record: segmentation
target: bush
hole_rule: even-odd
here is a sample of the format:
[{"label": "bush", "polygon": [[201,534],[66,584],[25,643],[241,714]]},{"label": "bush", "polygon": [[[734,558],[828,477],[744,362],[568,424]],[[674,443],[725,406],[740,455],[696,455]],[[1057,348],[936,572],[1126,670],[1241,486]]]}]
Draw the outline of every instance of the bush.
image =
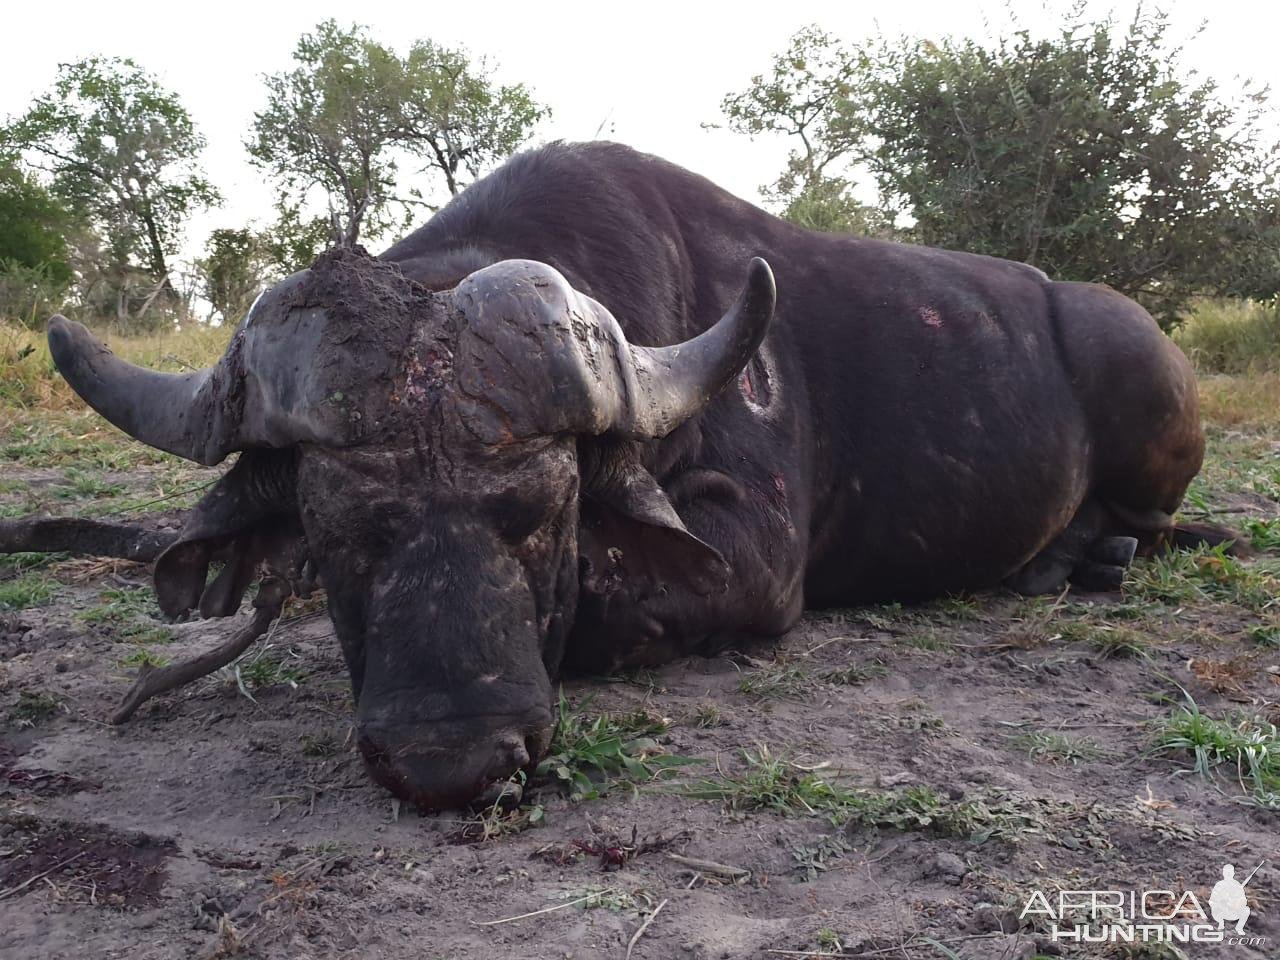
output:
[{"label": "bush", "polygon": [[60,278],[48,264],[30,266],[14,260],[0,260],[0,318],[11,319],[33,329],[42,326],[49,316],[62,308],[69,284],[67,280]]},{"label": "bush", "polygon": [[1246,300],[1214,300],[1200,300],[1194,304],[1190,317],[1175,334],[1175,340],[1201,372],[1238,374],[1280,370],[1280,301],[1261,302]]}]

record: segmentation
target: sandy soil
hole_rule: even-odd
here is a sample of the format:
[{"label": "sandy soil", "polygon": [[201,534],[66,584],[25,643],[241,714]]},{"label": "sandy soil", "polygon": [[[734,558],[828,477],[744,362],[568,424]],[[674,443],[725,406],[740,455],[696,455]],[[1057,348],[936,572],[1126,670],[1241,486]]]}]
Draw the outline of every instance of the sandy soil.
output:
[{"label": "sandy soil", "polygon": [[[64,584],[53,604],[8,614],[0,625],[0,714],[17,709],[23,690],[51,693],[59,705],[31,726],[10,720],[0,744],[0,955],[51,957],[438,957],[621,958],[643,921],[662,903],[633,949],[632,957],[738,958],[843,948],[846,956],[1008,958],[1067,952],[1017,915],[1034,888],[1191,889],[1205,899],[1222,863],[1270,862],[1250,884],[1258,946],[1201,947],[1189,956],[1276,957],[1280,950],[1278,815],[1231,800],[1231,783],[1206,783],[1176,759],[1149,755],[1150,722],[1169,713],[1170,678],[1186,686],[1207,713],[1276,699],[1278,655],[1252,653],[1256,669],[1224,698],[1187,670],[1193,657],[1223,657],[1225,640],[1169,623],[1169,639],[1144,657],[1102,659],[1094,648],[1049,635],[1054,615],[1115,599],[1075,597],[1069,609],[998,596],[925,608],[813,615],[776,648],[759,647],[714,659],[685,660],[642,676],[565,684],[571,700],[591,696],[590,712],[644,711],[672,719],[665,750],[707,761],[680,769],[676,782],[615,787],[606,798],[573,804],[546,786],[542,824],[481,843],[464,843],[466,814],[429,815],[398,809],[366,779],[350,743],[350,704],[344,671],[324,613],[294,613],[254,656],[285,665],[294,680],[242,693],[232,679],[214,677],[152,704],[122,728],[101,721],[127,687],[132,668],[115,665],[134,648],[115,625],[76,618],[109,591],[147,585],[145,568],[114,563],[86,583]],[[964,836],[917,823],[902,829],[835,828],[824,817],[727,810],[723,802],[682,797],[678,785],[744,769],[743,750],[769,752],[886,793],[926,785],[958,804],[980,802],[992,811],[995,836]],[[1018,736],[1031,730],[1089,738],[1095,749],[1074,761],[1032,757]],[[229,620],[177,624],[165,656],[190,654],[233,628]],[[743,691],[742,677],[767,675],[794,667],[792,687],[770,697]],[[739,881],[689,869],[671,853],[749,870]],[[581,848],[633,844],[642,849],[613,870]],[[866,681],[846,686],[821,678],[852,665],[866,668]],[[500,924],[487,924],[594,894],[586,903]],[[709,703],[717,705],[719,725],[703,728],[694,721]],[[797,864],[823,850],[812,875]]]}]

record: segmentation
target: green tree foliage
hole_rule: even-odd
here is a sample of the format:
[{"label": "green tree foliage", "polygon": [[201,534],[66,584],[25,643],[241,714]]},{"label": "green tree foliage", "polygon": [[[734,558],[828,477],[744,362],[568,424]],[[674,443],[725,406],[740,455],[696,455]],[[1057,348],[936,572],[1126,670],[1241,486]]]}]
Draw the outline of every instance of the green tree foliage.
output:
[{"label": "green tree foliage", "polygon": [[328,198],[334,244],[355,245],[363,234],[376,237],[403,219],[411,205],[427,205],[420,190],[399,191],[398,182],[401,164],[436,173],[451,195],[459,192],[463,176],[475,176],[488,165],[516,150],[547,111],[535,103],[523,85],[496,85],[483,62],[471,62],[465,54],[424,40],[415,43],[404,58],[370,38],[362,26],[343,29],[329,19],[298,41],[293,70],[267,77],[268,105],[255,116],[253,132],[246,145],[254,161],[284,185],[298,205],[318,186]]},{"label": "green tree foliage", "polygon": [[212,232],[206,244],[205,255],[194,263],[198,282],[198,294],[212,306],[213,314],[225,322],[238,323],[261,291],[267,286],[311,265],[330,241],[330,225],[325,218],[304,218],[295,207],[282,203],[277,205],[277,220],[263,228],[217,229]]},{"label": "green tree foliage", "polygon": [[62,232],[66,225],[67,213],[40,184],[23,172],[15,161],[0,158],[0,264],[19,265],[29,268],[43,268],[51,280],[68,284],[72,278],[72,273]]},{"label": "green tree foliage", "polygon": [[[142,313],[159,292],[172,292],[169,260],[178,250],[185,221],[194,210],[216,203],[220,196],[200,172],[196,159],[205,144],[179,100],[130,59],[92,58],[60,67],[52,90],[34,100],[28,111],[7,126],[0,137],[9,148],[23,152],[48,179],[50,193],[95,237],[90,244],[102,274],[98,279],[112,288],[99,298],[113,300],[123,320],[137,299]],[[135,289],[141,279],[151,290]]]},{"label": "green tree foliage", "polygon": [[1039,39],[1024,29],[994,40],[879,40],[852,54],[827,35],[803,33],[794,38],[791,53],[805,63],[797,72],[802,92],[839,80],[830,100],[804,99],[824,115],[801,129],[793,122],[798,94],[784,87],[759,102],[796,129],[761,127],[809,137],[825,171],[861,165],[875,174],[884,207],[911,215],[910,239],[1030,262],[1056,278],[1103,282],[1144,303],[1166,327],[1175,324],[1197,294],[1270,297],[1280,290],[1280,153],[1261,133],[1266,92],[1248,89],[1237,103],[1226,103],[1213,84],[1183,69],[1164,15],[1141,13],[1128,25],[1088,21],[1077,7],[1050,37]]},{"label": "green tree foliage", "polygon": [[207,242],[205,256],[196,263],[201,280],[200,293],[224,322],[238,323],[266,284],[269,270],[268,258],[260,237],[249,228],[236,229],[215,229]]},{"label": "green tree foliage", "polygon": [[305,217],[297,206],[282,202],[277,205],[277,220],[258,235],[259,243],[271,267],[272,276],[282,278],[308,267],[331,242],[331,223],[324,217]]},{"label": "green tree foliage", "polygon": [[752,136],[782,133],[799,143],[789,154],[786,168],[775,182],[761,189],[778,207],[783,217],[810,229],[884,236],[892,233],[892,218],[853,197],[853,184],[847,175],[850,159],[860,154],[866,138],[863,116],[849,107],[862,99],[869,77],[868,64],[863,53],[847,50],[831,35],[813,26],[796,33],[786,51],[774,57],[768,74],[755,75],[746,91],[725,97],[721,105],[729,129]]}]

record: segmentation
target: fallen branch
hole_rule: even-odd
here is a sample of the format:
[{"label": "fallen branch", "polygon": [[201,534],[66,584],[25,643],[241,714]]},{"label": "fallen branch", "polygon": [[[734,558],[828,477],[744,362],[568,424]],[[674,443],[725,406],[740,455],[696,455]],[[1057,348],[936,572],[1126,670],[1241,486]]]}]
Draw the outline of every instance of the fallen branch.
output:
[{"label": "fallen branch", "polygon": [[748,879],[752,875],[749,870],[735,866],[702,859],[688,857],[668,852],[667,858],[687,868],[700,873],[716,875],[736,882]]},{"label": "fallen branch", "polygon": [[37,552],[67,552],[83,555],[121,558],[141,562],[151,562],[178,537],[176,532],[150,529],[133,524],[114,523],[75,517],[0,519],[0,553]]},{"label": "fallen branch", "polygon": [[262,581],[257,595],[253,602],[255,612],[250,622],[221,645],[190,660],[160,667],[143,664],[133,686],[109,719],[112,724],[124,723],[145,702],[155,696],[177,688],[215,671],[235,660],[257,639],[267,632],[272,624],[279,616],[285,602],[291,594],[287,581],[273,577],[266,577]]},{"label": "fallen branch", "polygon": [[666,906],[669,900],[664,898],[652,912],[650,912],[630,940],[628,944],[625,956],[625,960],[631,960],[632,953],[636,945],[639,940],[649,927],[660,911]]},{"label": "fallen branch", "polygon": [[63,860],[42,872],[31,877],[22,883],[4,890],[0,892],[0,901],[24,890],[35,882],[85,856],[88,850],[83,850]]}]

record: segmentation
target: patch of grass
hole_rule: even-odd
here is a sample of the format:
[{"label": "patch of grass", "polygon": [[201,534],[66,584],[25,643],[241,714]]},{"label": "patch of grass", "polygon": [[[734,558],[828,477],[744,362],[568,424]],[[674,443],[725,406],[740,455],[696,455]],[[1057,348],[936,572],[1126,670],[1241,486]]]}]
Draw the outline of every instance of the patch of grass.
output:
[{"label": "patch of grass", "polygon": [[932,628],[913,632],[899,638],[897,642],[905,646],[931,652],[943,652],[952,649],[953,644],[949,638]]},{"label": "patch of grass", "polygon": [[[0,322],[0,402],[15,407],[48,411],[80,410],[82,403],[58,373],[52,362],[44,334],[13,323]],[[230,338],[234,333],[234,326],[212,327],[203,324],[189,323],[180,328],[169,326],[153,333],[126,336],[95,330],[96,335],[104,338],[117,355],[131,362],[163,371],[178,372],[210,366],[222,355]]]},{"label": "patch of grass", "polygon": [[1255,549],[1263,551],[1280,551],[1280,519],[1259,519],[1253,518],[1244,520],[1244,529],[1249,535],[1251,544]]},{"label": "patch of grass", "polygon": [[1280,596],[1280,581],[1272,560],[1246,563],[1226,553],[1225,546],[1184,551],[1172,551],[1149,561],[1131,566],[1125,584],[1126,594],[1160,602],[1179,605],[1208,601],[1232,604],[1257,613],[1275,604]]},{"label": "patch of grass", "polygon": [[815,941],[820,955],[824,954],[834,956],[844,955],[845,950],[838,932],[831,928],[824,927],[819,929],[815,935]]},{"label": "patch of grass", "polygon": [[904,609],[901,603],[890,603],[857,611],[857,618],[874,628],[886,632],[890,632],[905,619],[910,619],[910,615],[904,614]]},{"label": "patch of grass", "polygon": [[1102,659],[1125,658],[1150,658],[1151,643],[1145,636],[1131,629],[1123,627],[1104,627],[1095,631],[1090,639],[1090,643]]},{"label": "patch of grass", "polygon": [[1280,648],[1280,623],[1258,624],[1245,630],[1245,637],[1260,646],[1268,648]]},{"label": "patch of grass", "polygon": [[[1280,427],[1280,375],[1275,375],[1276,390],[1270,399],[1272,423],[1260,435],[1210,426],[1206,430],[1206,452],[1204,465],[1188,491],[1188,502],[1195,503],[1207,514],[1212,514],[1211,502],[1221,493],[1255,493],[1280,502],[1280,458],[1276,457],[1271,438],[1266,434]],[[1206,385],[1202,382],[1202,394]]]},{"label": "patch of grass", "polygon": [[929,605],[929,611],[937,613],[948,619],[959,620],[973,620],[982,615],[982,606],[976,598],[961,594],[947,596],[935,601]]},{"label": "patch of grass", "polygon": [[65,471],[65,482],[53,488],[53,495],[61,499],[110,497],[117,496],[125,490],[124,484],[106,482],[90,473],[79,469],[72,468]]},{"label": "patch of grass", "polygon": [[1244,792],[1242,799],[1269,809],[1280,810],[1280,732],[1274,724],[1253,716],[1240,716],[1232,720],[1213,718],[1203,713],[1193,701],[1183,706],[1159,723],[1155,743],[1155,751],[1189,756],[1192,770],[1208,780],[1225,769],[1233,771],[1235,780]]},{"label": "patch of grass", "polygon": [[279,647],[268,642],[251,654],[246,654],[233,663],[218,670],[216,675],[225,683],[235,687],[244,697],[256,703],[253,691],[284,685],[296,690],[307,674],[301,668],[302,658],[289,647]]},{"label": "patch of grass", "polygon": [[1031,731],[1008,738],[1015,749],[1025,752],[1030,758],[1075,764],[1079,762],[1097,760],[1102,754],[1102,750],[1091,737],[1075,737],[1050,731]]},{"label": "patch of grass", "polygon": [[147,626],[135,622],[144,619],[155,620],[160,614],[154,591],[149,587],[139,587],[134,589],[116,588],[105,589],[99,593],[99,605],[74,613],[75,619],[92,624],[108,623],[130,625],[120,632],[122,636],[130,636],[128,631]]},{"label": "patch of grass", "polygon": [[31,728],[55,715],[61,707],[61,701],[54,695],[41,691],[22,690],[19,695],[19,701],[9,710],[8,719],[19,729]]},{"label": "patch of grass", "polygon": [[1242,374],[1280,370],[1280,301],[1263,302],[1240,299],[1204,299],[1195,304],[1187,320],[1174,332],[1174,339],[1200,371],[1209,373]]},{"label": "patch of grass", "polygon": [[955,801],[925,786],[916,786],[900,791],[847,787],[835,779],[826,779],[818,770],[795,764],[762,745],[756,753],[743,752],[744,768],[737,776],[723,776],[691,784],[680,792],[692,798],[722,801],[731,812],[767,811],[785,816],[821,816],[837,826],[852,825],[909,830],[931,830],[946,835],[970,838],[989,828],[988,836],[997,830],[993,817],[981,804]]},{"label": "patch of grass", "polygon": [[118,632],[120,638],[134,644],[143,645],[157,645],[171,643],[175,636],[174,631],[169,627],[162,625],[153,626],[136,622],[125,627]]},{"label": "patch of grass", "polygon": [[306,678],[302,671],[273,658],[263,657],[252,661],[239,667],[239,678],[252,689],[262,689],[280,685],[287,685],[296,689],[300,681]]},{"label": "patch of grass", "polygon": [[19,610],[48,603],[54,595],[54,580],[42,573],[29,573],[14,579],[0,582],[0,610]]},{"label": "patch of grass", "polygon": [[[504,802],[506,787],[491,806],[468,817],[451,837],[456,842],[471,844],[482,843],[519,833],[539,825],[545,820],[545,808],[539,803],[513,805]],[[525,778],[524,771],[518,771],[507,780],[512,789],[523,789]]]},{"label": "patch of grass", "polygon": [[888,675],[888,669],[883,664],[873,664],[865,666],[854,664],[846,666],[825,669],[816,674],[822,682],[840,686],[857,686]]},{"label": "patch of grass", "polygon": [[829,667],[810,672],[797,664],[775,663],[743,675],[739,682],[739,690],[743,693],[761,700],[807,700],[821,683],[842,686],[856,686],[887,674],[887,669],[882,665],[876,664],[868,666],[853,664],[841,667]]},{"label": "patch of grass", "polygon": [[708,729],[726,725],[726,721],[722,715],[718,706],[713,703],[706,703],[698,706],[691,719],[692,725],[704,729]]},{"label": "patch of grass", "polygon": [[556,782],[574,800],[595,799],[607,792],[616,780],[623,779],[639,782],[654,780],[676,767],[701,762],[696,759],[667,753],[656,738],[667,732],[671,725],[669,720],[640,711],[622,715],[601,714],[590,718],[585,712],[591,701],[589,697],[575,709],[561,690],[558,700],[557,718],[549,754],[537,765],[536,774]]},{"label": "patch of grass", "polygon": [[746,673],[740,678],[739,687],[740,692],[758,699],[781,699],[804,700],[812,688],[814,681],[807,672],[795,665],[774,664]]},{"label": "patch of grass", "polygon": [[9,554],[0,554],[0,571],[7,573],[17,573],[45,568],[68,557],[67,553],[37,552],[22,552]]},{"label": "patch of grass", "polygon": [[118,666],[151,667],[160,667],[165,665],[169,662],[167,658],[156,654],[143,646],[117,661]]}]

